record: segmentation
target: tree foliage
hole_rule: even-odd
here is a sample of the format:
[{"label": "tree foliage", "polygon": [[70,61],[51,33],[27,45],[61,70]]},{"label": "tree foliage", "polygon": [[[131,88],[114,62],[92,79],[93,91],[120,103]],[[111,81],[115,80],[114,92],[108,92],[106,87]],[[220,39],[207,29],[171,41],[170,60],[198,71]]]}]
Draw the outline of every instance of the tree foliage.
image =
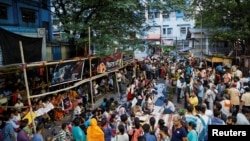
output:
[{"label": "tree foliage", "polygon": [[228,41],[233,42],[237,41],[238,39],[247,41],[248,42],[250,38],[250,15],[248,14],[250,11],[249,7],[250,5],[250,1],[248,0],[194,0],[190,1],[191,6],[187,7],[186,8],[187,12],[186,12],[188,17],[195,17],[197,22],[196,26],[199,27],[201,24],[198,22],[202,20],[202,24],[203,28],[205,28],[210,29],[213,34],[213,38],[217,40],[224,40]]},{"label": "tree foliage", "polygon": [[88,29],[90,26],[91,32],[91,42],[100,48],[113,47],[120,45],[116,42],[122,43],[124,39],[128,39],[129,38],[136,33],[139,33],[143,23],[145,19],[138,11],[143,11],[143,6],[135,0],[124,1],[122,0],[68,0],[52,0],[52,5],[55,9],[55,14],[58,18],[61,23],[61,30],[65,32],[70,40],[74,40],[71,44],[75,43],[75,39],[76,35],[80,35],[80,39],[77,39],[77,43],[88,43]]},{"label": "tree foliage", "polygon": [[138,39],[136,35],[142,35],[147,30],[150,25],[146,24],[145,10],[152,9],[156,9],[160,11],[164,11],[170,8],[179,1],[184,1],[182,0],[168,0],[168,2],[163,3],[157,0],[152,2],[139,0],[52,0],[52,6],[55,10],[54,13],[58,18],[61,24],[61,30],[65,32],[69,38],[70,44],[74,44],[76,40],[76,35],[80,35],[80,39],[77,39],[77,43],[82,44],[88,44],[88,27],[92,28],[91,29],[91,42],[102,52],[107,51],[107,47],[111,48],[122,47],[135,46],[141,43],[141,39]]}]

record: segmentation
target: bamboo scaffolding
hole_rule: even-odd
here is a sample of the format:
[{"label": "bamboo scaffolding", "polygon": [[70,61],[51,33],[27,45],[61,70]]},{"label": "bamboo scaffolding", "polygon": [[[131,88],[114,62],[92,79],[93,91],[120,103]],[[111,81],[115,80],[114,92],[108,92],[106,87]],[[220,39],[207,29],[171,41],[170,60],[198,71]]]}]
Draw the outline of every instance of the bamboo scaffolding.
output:
[{"label": "bamboo scaffolding", "polygon": [[[24,67],[23,70],[25,84],[27,96],[29,107],[30,113],[33,113],[33,110],[31,105],[31,101],[29,97],[30,97],[29,88],[28,79],[27,81],[27,76],[26,67]],[[21,54],[22,64],[24,65],[25,63],[23,49],[22,41],[19,41],[20,52]],[[33,128],[36,133],[36,126],[34,120],[34,116],[33,118],[32,114],[30,114],[31,116]]]}]

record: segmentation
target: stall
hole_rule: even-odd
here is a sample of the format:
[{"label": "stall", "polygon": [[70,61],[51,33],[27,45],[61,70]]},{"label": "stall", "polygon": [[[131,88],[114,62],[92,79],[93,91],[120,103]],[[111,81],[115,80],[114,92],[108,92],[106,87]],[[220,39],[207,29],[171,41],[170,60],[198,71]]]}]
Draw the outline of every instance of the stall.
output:
[{"label": "stall", "polygon": [[208,62],[212,63],[212,67],[214,67],[214,63],[221,63],[225,66],[231,66],[232,64],[232,59],[230,58],[224,57],[220,56],[222,57],[218,56],[204,56],[207,58],[205,58],[207,62]]}]

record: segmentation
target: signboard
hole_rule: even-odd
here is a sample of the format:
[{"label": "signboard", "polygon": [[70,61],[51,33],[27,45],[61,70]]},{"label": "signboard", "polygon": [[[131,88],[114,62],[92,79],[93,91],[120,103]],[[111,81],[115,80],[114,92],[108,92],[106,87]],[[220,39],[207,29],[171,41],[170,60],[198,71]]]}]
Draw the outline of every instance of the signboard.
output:
[{"label": "signboard", "polygon": [[118,59],[118,60],[114,58],[110,57],[106,57],[105,60],[105,64],[108,72],[116,70],[120,68],[120,65],[121,59]]},{"label": "signboard", "polygon": [[112,56],[107,56],[101,59],[99,64],[97,68],[97,72],[100,73],[109,72],[114,71],[120,68],[121,68],[122,65],[121,60],[121,55],[122,57],[121,53],[116,53]]},{"label": "signboard", "polygon": [[84,66],[84,60],[80,60],[82,61],[76,61],[61,63],[59,63],[55,66],[53,75],[52,77],[51,86],[53,86],[70,82],[77,81],[82,79],[83,70]]},{"label": "signboard", "polygon": [[123,66],[125,66],[130,63],[133,62],[134,58],[133,54],[124,54],[122,59],[123,61]]}]

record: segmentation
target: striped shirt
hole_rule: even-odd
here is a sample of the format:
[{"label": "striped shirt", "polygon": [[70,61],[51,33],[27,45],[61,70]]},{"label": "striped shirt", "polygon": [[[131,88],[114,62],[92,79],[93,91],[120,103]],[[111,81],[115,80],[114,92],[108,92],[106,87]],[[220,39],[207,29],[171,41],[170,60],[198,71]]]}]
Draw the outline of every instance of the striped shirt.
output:
[{"label": "striped shirt", "polygon": [[66,131],[61,129],[58,134],[59,138],[58,136],[59,140],[60,141],[64,141],[66,139],[67,133]]}]

